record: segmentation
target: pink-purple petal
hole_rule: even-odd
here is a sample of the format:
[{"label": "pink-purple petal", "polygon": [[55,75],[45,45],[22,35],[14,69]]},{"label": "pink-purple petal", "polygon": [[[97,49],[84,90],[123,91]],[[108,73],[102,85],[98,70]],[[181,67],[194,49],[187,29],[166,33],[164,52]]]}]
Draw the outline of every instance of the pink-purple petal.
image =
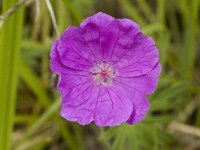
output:
[{"label": "pink-purple petal", "polygon": [[132,88],[134,90],[132,91],[137,91],[142,92],[146,94],[150,94],[153,93],[157,86],[158,82],[158,77],[161,71],[161,67],[160,64],[157,64],[151,71],[146,74],[145,74],[141,76],[135,76],[131,77],[123,76],[118,76],[116,77],[116,81],[120,82],[123,85],[125,85]]},{"label": "pink-purple petal", "polygon": [[102,57],[102,53],[100,43],[100,38],[101,30],[97,25],[92,23],[89,23],[82,28],[82,33],[81,35],[84,40],[87,44],[87,46],[95,59],[95,61],[101,60],[103,59]]},{"label": "pink-purple petal", "polygon": [[61,35],[60,40],[58,47],[58,51],[61,58],[62,63],[67,66],[74,69],[85,70],[86,70],[91,66],[94,59],[93,55],[90,50],[87,43],[83,38],[81,29],[78,27],[68,27],[68,29]]},{"label": "pink-purple petal", "polygon": [[60,74],[58,75],[67,73],[70,74],[75,74],[79,75],[88,74],[88,72],[84,72],[76,69],[73,69],[69,67],[64,64],[63,63],[61,60],[60,56],[58,52],[58,47],[59,41],[57,40],[55,41],[54,42],[54,43],[51,49],[50,60],[50,66],[51,70],[57,74]]},{"label": "pink-purple petal", "polygon": [[132,111],[132,106],[131,99],[128,99],[125,94],[126,93],[121,93],[121,91],[115,89],[109,88],[111,89],[101,88],[96,104],[96,106],[94,114],[94,121],[96,125],[101,126],[114,126],[119,125],[123,122],[125,122],[129,117]]},{"label": "pink-purple petal", "polygon": [[119,73],[124,75],[125,76],[140,76],[145,74],[152,70],[159,60],[159,56],[157,48],[155,45],[155,42],[150,37],[146,36],[145,36],[141,33],[140,33],[136,35],[135,40],[135,45],[133,49],[128,51],[123,54],[121,58],[116,64],[117,68],[119,68]]},{"label": "pink-purple petal", "polygon": [[[58,89],[60,91],[63,98],[68,97],[68,99],[72,99],[74,97],[72,96],[78,95],[76,94],[84,90],[92,84],[90,76],[86,75],[88,74],[83,75],[69,74],[61,74],[59,78]],[[76,100],[72,100],[75,101],[80,99],[74,99]]]},{"label": "pink-purple petal", "polygon": [[95,106],[95,102],[98,96],[99,90],[100,89],[94,89],[88,96],[84,98],[85,102],[80,103],[77,105],[78,104],[73,104],[73,101],[72,104],[68,102],[63,99],[61,111],[60,113],[62,117],[70,121],[72,121],[80,123],[81,125],[85,125],[91,123],[89,122],[93,121],[93,117]]},{"label": "pink-purple petal", "polygon": [[119,60],[122,54],[129,50],[131,50],[133,49],[135,45],[134,43],[135,39],[135,35],[139,32],[139,26],[134,22],[128,19],[119,19],[113,21],[104,28],[103,29],[101,35],[101,45],[103,53],[103,55],[106,60],[111,60],[114,62]]}]

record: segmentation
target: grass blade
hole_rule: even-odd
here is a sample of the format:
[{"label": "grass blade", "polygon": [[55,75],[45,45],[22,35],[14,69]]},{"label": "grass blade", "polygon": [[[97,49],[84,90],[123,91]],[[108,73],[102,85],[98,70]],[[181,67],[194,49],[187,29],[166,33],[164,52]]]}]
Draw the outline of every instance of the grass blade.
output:
[{"label": "grass blade", "polygon": [[[11,146],[10,137],[11,139],[12,130],[14,119],[15,101],[16,97],[17,77],[17,71],[18,67],[17,64],[19,54],[21,37],[21,33],[23,18],[23,8],[21,8],[15,12],[9,19],[5,21],[1,29],[0,34],[0,88],[0,104],[1,102],[0,109],[1,110],[0,117],[0,150],[9,150]],[[3,4],[3,12],[4,12],[8,9],[13,6],[16,1],[17,0],[10,0],[8,1],[4,1]]]}]

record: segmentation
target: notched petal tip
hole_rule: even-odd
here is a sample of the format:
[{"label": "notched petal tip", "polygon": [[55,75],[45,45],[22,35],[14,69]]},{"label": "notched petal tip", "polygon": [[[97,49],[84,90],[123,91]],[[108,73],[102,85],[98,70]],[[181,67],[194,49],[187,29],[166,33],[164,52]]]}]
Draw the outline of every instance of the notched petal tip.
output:
[{"label": "notched petal tip", "polygon": [[108,24],[115,19],[116,18],[114,18],[111,16],[102,12],[99,12],[95,14],[94,15],[87,18],[80,24],[80,27],[84,28],[87,24],[91,23],[97,25],[99,27],[104,27]]},{"label": "notched petal tip", "polygon": [[121,19],[116,19],[121,25],[122,26],[126,28],[134,28],[135,30],[135,32],[139,32],[140,31],[140,27],[139,24],[138,24],[132,20],[125,18]]}]

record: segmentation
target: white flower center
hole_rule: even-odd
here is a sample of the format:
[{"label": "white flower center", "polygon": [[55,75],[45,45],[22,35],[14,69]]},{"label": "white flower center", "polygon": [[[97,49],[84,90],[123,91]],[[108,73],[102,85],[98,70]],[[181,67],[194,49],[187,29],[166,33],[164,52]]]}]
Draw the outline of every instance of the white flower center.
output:
[{"label": "white flower center", "polygon": [[91,70],[92,73],[91,73],[95,82],[100,85],[109,86],[112,84],[114,78],[116,73],[113,67],[112,66],[112,65],[105,61],[102,62],[95,65],[94,66]]}]

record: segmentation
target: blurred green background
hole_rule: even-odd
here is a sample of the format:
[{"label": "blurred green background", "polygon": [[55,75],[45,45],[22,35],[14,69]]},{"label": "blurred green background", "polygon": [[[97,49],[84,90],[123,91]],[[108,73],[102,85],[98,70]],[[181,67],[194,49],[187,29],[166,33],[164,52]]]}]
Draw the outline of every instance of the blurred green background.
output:
[{"label": "blurred green background", "polygon": [[[0,0],[0,150],[111,150],[178,150],[200,150],[200,0],[18,0]],[[66,121],[59,116],[60,102],[60,98],[56,88],[56,83],[57,79],[51,72],[49,68],[49,52],[53,41],[64,31],[67,26],[78,25],[84,18],[93,14],[99,11],[107,13],[117,18],[129,18],[139,23],[143,32],[147,35],[152,36],[155,40],[159,49],[162,68],[162,73],[159,79],[159,85],[155,93],[149,96],[151,107],[147,117],[140,123],[130,126],[126,124],[117,127],[105,128],[97,127],[93,124],[85,126],[81,126],[76,123]]]}]

